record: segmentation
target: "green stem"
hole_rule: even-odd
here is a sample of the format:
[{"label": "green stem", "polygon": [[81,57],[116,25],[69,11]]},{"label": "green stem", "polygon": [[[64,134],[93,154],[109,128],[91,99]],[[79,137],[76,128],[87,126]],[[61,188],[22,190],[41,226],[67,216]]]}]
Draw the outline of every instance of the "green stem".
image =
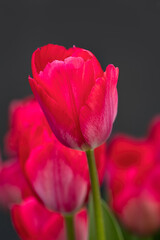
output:
[{"label": "green stem", "polygon": [[98,178],[96,165],[94,155],[94,151],[92,150],[87,150],[86,153],[87,156],[89,169],[91,182],[92,192],[93,199],[94,215],[96,228],[97,238],[99,240],[105,240],[105,234],[103,217],[102,213],[101,202],[100,190]]},{"label": "green stem", "polygon": [[67,239],[70,240],[75,240],[76,239],[75,236],[74,220],[74,216],[72,215],[66,215],[64,216],[66,225]]}]

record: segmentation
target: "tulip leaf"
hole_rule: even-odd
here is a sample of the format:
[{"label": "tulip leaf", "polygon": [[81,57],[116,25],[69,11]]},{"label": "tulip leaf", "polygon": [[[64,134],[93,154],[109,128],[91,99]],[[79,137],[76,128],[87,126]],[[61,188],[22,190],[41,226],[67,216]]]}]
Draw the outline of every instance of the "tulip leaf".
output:
[{"label": "tulip leaf", "polygon": [[122,232],[117,220],[116,219],[111,210],[103,200],[102,201],[102,207],[104,219],[105,228],[106,232],[106,239],[123,240],[124,240],[124,238],[122,234]]},{"label": "tulip leaf", "polygon": [[128,235],[125,239],[126,240],[152,240],[152,237],[145,237],[133,235],[128,236],[130,235]]},{"label": "tulip leaf", "polygon": [[153,239],[156,240],[160,240],[160,229],[159,231],[155,233]]},{"label": "tulip leaf", "polygon": [[[124,240],[121,229],[118,223],[111,210],[103,200],[102,201],[102,209],[104,218],[104,222],[106,234],[106,240]],[[98,240],[96,236],[95,225],[94,217],[93,206],[93,202],[92,198],[90,198],[89,209],[89,223],[90,221],[89,228],[89,240]]]},{"label": "tulip leaf", "polygon": [[127,239],[126,237],[126,240],[152,240],[152,238],[150,237],[141,237],[133,235],[131,237],[130,235]]},{"label": "tulip leaf", "polygon": [[[130,232],[125,229],[123,229],[123,232],[125,240],[151,240],[155,239],[150,236],[144,236],[146,237],[136,235]],[[159,238],[157,239],[159,240]]]}]

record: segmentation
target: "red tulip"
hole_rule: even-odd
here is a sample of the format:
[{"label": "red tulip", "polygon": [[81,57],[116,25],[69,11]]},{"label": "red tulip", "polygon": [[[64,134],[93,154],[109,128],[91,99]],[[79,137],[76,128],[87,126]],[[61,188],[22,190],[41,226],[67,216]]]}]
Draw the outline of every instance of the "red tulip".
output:
[{"label": "red tulip", "polygon": [[[27,161],[25,167],[25,173],[34,189],[46,206],[54,211],[67,212],[71,212],[82,206],[86,200],[90,187],[90,181],[87,160],[85,153],[80,151],[74,150],[67,148],[63,145],[55,138],[55,141],[33,149],[28,160]],[[102,181],[104,175],[105,163],[105,144],[95,149],[96,158],[98,173],[99,171],[99,180]]]},{"label": "red tulip", "polygon": [[[21,239],[24,240],[65,240],[67,239],[66,235],[66,231],[63,216],[58,213],[51,212],[48,210],[36,200],[34,198],[30,198],[20,205],[14,205],[12,209],[12,217],[13,223]],[[87,215],[87,211],[84,209],[77,213],[74,220],[75,222],[75,227],[76,239],[79,240],[87,240],[87,234],[88,236],[87,230],[88,226]]]},{"label": "red tulip", "polygon": [[61,143],[68,147],[76,149],[85,150],[96,147],[105,142],[111,132],[112,126],[116,116],[117,110],[118,97],[116,88],[118,77],[118,69],[111,65],[107,67],[105,72],[103,72],[97,59],[92,53],[86,50],[74,47],[68,50],[60,46],[50,44],[34,51],[32,58],[32,65],[33,79],[29,77],[29,81],[33,92],[40,104],[44,112],[52,130]]},{"label": "red tulip", "polygon": [[160,178],[160,161],[157,161],[157,156],[153,142],[154,141],[149,140],[141,139],[140,140],[125,136],[120,135],[115,137],[108,146],[108,169],[107,173],[108,177],[108,181],[107,185],[109,188],[110,198],[110,202],[115,212],[119,218],[128,228],[134,232],[145,235],[150,234],[155,231],[160,227],[160,184],[159,186]]},{"label": "red tulip", "polygon": [[3,163],[1,161],[0,166],[0,205],[4,207],[10,207],[12,204],[19,203],[24,199],[29,196],[33,194],[32,193],[26,180],[23,174],[18,161],[16,160],[18,159],[11,159],[13,160],[8,160]]}]

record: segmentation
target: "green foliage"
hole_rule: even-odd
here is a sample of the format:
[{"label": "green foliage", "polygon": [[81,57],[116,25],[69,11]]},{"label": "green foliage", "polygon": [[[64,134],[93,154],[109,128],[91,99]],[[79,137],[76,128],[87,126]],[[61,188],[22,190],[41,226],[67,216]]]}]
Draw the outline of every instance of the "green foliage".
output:
[{"label": "green foliage", "polygon": [[[102,209],[103,213],[104,221],[106,236],[106,240],[124,240],[121,229],[118,223],[111,210],[103,200],[102,199],[101,206],[102,204]],[[89,240],[98,240],[96,236],[96,232],[94,220],[93,211],[93,203],[92,199],[90,199],[89,210],[89,217],[90,221],[89,232]]]},{"label": "green foliage", "polygon": [[123,229],[123,233],[125,240],[156,240],[150,236],[142,237],[144,236],[139,236],[127,231],[128,230]]}]

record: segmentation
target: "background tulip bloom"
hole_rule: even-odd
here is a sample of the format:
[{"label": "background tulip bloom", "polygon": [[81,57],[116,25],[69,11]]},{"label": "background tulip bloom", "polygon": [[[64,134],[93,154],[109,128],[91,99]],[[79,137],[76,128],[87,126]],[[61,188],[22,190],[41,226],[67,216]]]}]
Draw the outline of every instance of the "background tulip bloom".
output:
[{"label": "background tulip bloom", "polygon": [[[51,212],[48,210],[35,199],[33,198],[29,198],[24,201],[21,205],[14,205],[12,209],[12,217],[13,223],[21,239],[26,240],[67,240],[65,225],[63,216],[57,213]],[[77,213],[74,218],[76,239],[79,240],[87,240],[88,232],[88,228],[87,211],[84,209]]]},{"label": "background tulip bloom", "polygon": [[7,133],[4,139],[5,145],[5,150],[7,155],[16,157],[20,163],[22,168],[23,167],[30,154],[31,151],[36,147],[51,140],[53,135],[54,139],[55,138],[41,109],[38,103],[32,95],[21,100],[15,100],[11,102],[9,109],[9,128]]},{"label": "background tulip bloom", "polygon": [[21,136],[26,130],[26,128],[28,132],[31,126],[32,128],[35,123],[35,119],[37,119],[40,117],[41,113],[36,105],[38,105],[32,95],[21,100],[14,100],[10,103],[9,110],[8,119],[9,117],[9,129],[6,135],[5,136],[4,142],[5,144],[5,148],[7,155],[14,155],[18,156],[19,147],[21,140]]},{"label": "background tulip bloom", "polygon": [[16,100],[12,101],[9,107],[9,128],[7,134],[6,134],[4,139],[5,151],[7,155],[11,156],[15,156],[19,159],[21,163],[25,161],[29,155],[30,154],[30,150],[42,143],[43,143],[45,137],[45,141],[53,135],[51,130],[41,109],[39,106],[38,102],[35,100],[33,96],[30,96],[20,100]]},{"label": "background tulip bloom", "polygon": [[107,67],[105,72],[103,72],[98,61],[92,53],[86,50],[74,47],[68,50],[60,46],[50,44],[34,51],[32,58],[32,65],[33,79],[29,77],[29,81],[33,92],[39,102],[54,133],[61,143],[68,147],[76,149],[85,150],[96,147],[105,142],[111,132],[112,126],[116,116],[118,99],[117,91],[118,69],[111,65]]},{"label": "background tulip bloom", "polygon": [[[86,156],[84,152],[74,150],[67,148],[55,139],[54,143],[52,142],[46,144],[33,149],[24,167],[26,175],[30,183],[40,198],[46,206],[54,211],[65,212],[70,212],[74,211],[82,206],[87,199],[90,188],[90,182],[89,173]],[[96,154],[97,167],[99,174],[99,181],[102,181],[104,174],[105,165],[106,161],[105,154],[105,144],[95,150]]]},{"label": "background tulip bloom", "polygon": [[1,161],[0,164],[0,206],[3,207],[8,208],[12,205],[16,203],[20,203],[22,200],[23,199],[27,198],[27,197],[32,195],[32,192],[26,180],[20,167],[20,165],[17,159],[11,159],[2,163]]},{"label": "background tulip bloom", "polygon": [[[136,139],[123,135],[119,135],[113,138],[108,147],[108,155],[107,185],[109,188],[110,203],[112,207],[124,225],[134,232],[144,235],[150,234],[155,231],[160,227],[160,192],[159,188],[160,176],[160,154],[158,158],[157,150],[158,136],[159,132],[155,132],[155,125],[152,125],[152,128],[150,130],[150,137],[145,139]],[[153,142],[153,135],[156,136]],[[157,127],[157,121],[156,124]]]}]

